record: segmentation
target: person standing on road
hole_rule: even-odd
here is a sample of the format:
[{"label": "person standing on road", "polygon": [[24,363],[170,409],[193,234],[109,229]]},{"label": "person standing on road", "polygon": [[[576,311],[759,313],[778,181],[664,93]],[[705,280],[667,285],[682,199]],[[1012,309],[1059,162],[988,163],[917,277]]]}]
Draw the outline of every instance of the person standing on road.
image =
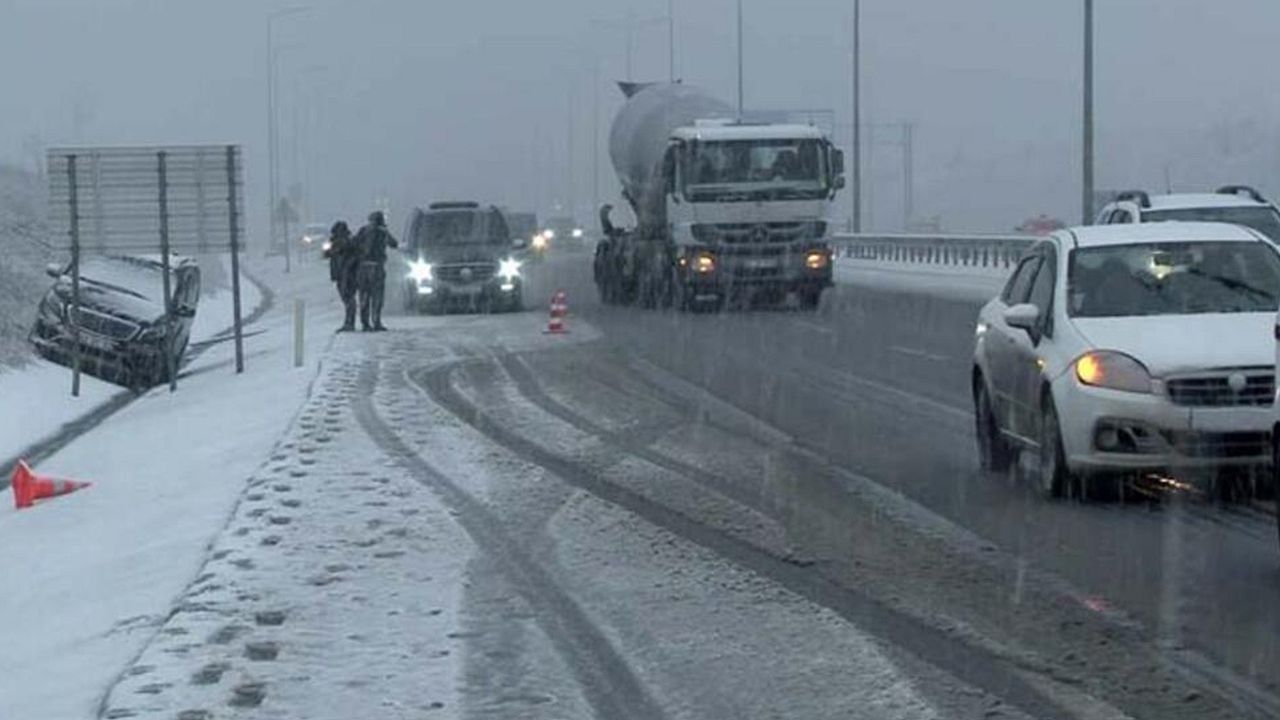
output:
[{"label": "person standing on road", "polygon": [[344,306],[344,322],[337,332],[354,332],[357,307],[358,272],[360,265],[360,250],[346,222],[340,220],[333,225],[330,232],[330,244],[324,255],[330,262],[330,277],[337,287],[338,292]]},{"label": "person standing on road", "polygon": [[385,217],[381,211],[373,211],[368,218],[368,222],[357,234],[355,240],[361,254],[358,275],[361,323],[364,331],[386,331],[381,318],[385,297],[387,248],[398,248],[398,242],[387,229]]}]

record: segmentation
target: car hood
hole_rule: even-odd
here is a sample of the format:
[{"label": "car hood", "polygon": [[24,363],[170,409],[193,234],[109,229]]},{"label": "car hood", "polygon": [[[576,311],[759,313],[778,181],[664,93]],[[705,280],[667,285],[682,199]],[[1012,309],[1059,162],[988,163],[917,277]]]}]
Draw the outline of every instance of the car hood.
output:
[{"label": "car hood", "polygon": [[[82,278],[80,290],[80,302],[82,306],[103,312],[107,314],[145,324],[157,322],[164,317],[165,309],[159,301],[138,296],[110,285],[98,282],[88,278]],[[57,291],[61,299],[69,305],[72,297],[70,282],[59,284]]]},{"label": "car hood", "polygon": [[428,249],[423,254],[425,260],[433,264],[441,265],[446,264],[495,262],[512,254],[512,249],[504,245],[477,246],[443,247]]},{"label": "car hood", "polygon": [[1088,343],[1095,349],[1117,350],[1132,356],[1141,362],[1156,376],[1227,367],[1270,366],[1275,363],[1273,332],[1275,313],[1231,313],[1110,318],[1076,318],[1072,321]]}]

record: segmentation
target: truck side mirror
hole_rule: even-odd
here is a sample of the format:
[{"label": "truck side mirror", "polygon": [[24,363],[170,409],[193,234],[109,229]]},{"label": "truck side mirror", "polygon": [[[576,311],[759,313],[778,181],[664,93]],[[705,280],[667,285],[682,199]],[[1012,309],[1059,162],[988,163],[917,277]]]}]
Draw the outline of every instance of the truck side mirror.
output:
[{"label": "truck side mirror", "polygon": [[842,176],[845,171],[845,162],[844,153],[841,149],[833,147],[831,156],[833,175],[838,176]]},{"label": "truck side mirror", "polygon": [[844,175],[837,175],[834,179],[833,184],[833,188],[838,191],[846,187],[846,179]]}]

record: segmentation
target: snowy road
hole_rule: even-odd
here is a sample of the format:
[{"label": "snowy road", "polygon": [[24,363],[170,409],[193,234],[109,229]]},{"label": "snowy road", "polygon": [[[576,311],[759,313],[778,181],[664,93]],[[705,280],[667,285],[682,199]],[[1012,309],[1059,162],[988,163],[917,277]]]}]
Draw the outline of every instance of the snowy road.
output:
[{"label": "snowy road", "polygon": [[1180,718],[1275,717],[1279,574],[1273,522],[1254,510],[1172,502],[1163,506],[1046,503],[1021,484],[976,473],[966,392],[973,299],[853,286],[836,288],[816,315],[774,310],[697,316],[603,307],[595,303],[585,256],[569,256],[531,269],[530,306],[556,286],[570,291],[570,336],[544,336],[541,312],[483,317],[392,318],[392,334],[340,336],[325,349],[308,396],[262,464],[241,486],[239,500],[187,585],[106,694],[102,716],[151,718],[542,717],[553,718]]}]

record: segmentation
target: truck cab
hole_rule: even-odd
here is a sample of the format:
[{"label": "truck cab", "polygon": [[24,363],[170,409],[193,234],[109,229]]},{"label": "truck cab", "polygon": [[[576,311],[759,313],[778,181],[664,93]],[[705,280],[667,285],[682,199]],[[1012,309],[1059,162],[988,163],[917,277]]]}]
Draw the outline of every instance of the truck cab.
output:
[{"label": "truck cab", "polygon": [[678,290],[694,300],[744,293],[781,297],[793,291],[803,307],[816,307],[823,289],[832,284],[829,214],[832,200],[844,184],[842,154],[817,127],[795,124],[752,124],[727,121],[702,121],[673,131],[663,163],[665,213],[676,255]]}]

